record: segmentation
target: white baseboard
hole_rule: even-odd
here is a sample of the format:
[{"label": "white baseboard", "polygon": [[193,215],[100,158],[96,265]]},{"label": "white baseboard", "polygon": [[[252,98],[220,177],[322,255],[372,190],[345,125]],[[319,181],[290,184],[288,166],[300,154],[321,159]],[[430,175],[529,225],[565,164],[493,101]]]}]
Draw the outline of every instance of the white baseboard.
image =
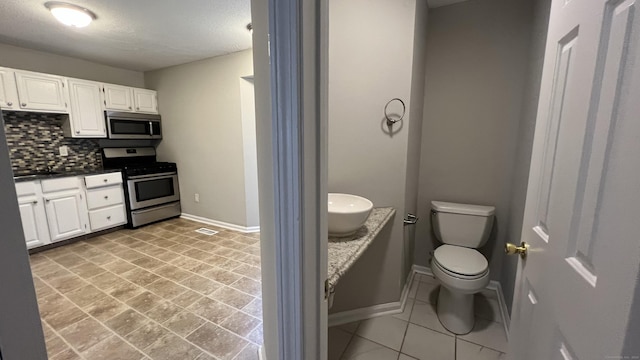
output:
[{"label": "white baseboard", "polygon": [[[434,276],[430,268],[418,265],[413,265],[412,270],[403,289],[400,301],[376,305],[369,307],[352,310],[329,315],[328,323],[330,327],[381,316],[402,313],[405,307],[411,285],[416,278],[416,274],[421,274],[430,276]],[[486,288],[488,290],[495,291],[500,309],[500,314],[507,338],[509,337],[509,330],[510,318],[501,285],[498,281],[492,280]]]},{"label": "white baseboard", "polygon": [[388,315],[398,314],[403,312],[408,298],[409,290],[416,274],[412,271],[408,276],[401,294],[401,297],[399,301],[375,305],[368,307],[351,310],[332,314],[329,315],[328,322],[329,327],[360,321],[376,317]]},{"label": "white baseboard", "polygon": [[246,233],[253,233],[261,231],[259,226],[246,227],[239,225],[224,222],[210,219],[190,214],[182,213],[181,218],[219,227],[227,229],[241,232]]},{"label": "white baseboard", "polygon": [[267,360],[266,354],[265,351],[264,345],[261,345],[258,351],[258,356],[259,360]]}]

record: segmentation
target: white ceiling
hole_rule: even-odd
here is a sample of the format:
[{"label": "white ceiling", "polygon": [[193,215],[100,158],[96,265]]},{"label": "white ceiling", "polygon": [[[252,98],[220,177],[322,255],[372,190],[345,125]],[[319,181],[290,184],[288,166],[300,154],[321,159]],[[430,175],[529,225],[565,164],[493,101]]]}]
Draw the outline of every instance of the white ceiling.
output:
[{"label": "white ceiling", "polygon": [[148,71],[251,48],[251,34],[245,27],[250,21],[250,0],[68,0],[64,1],[88,8],[97,15],[97,19],[87,27],[81,29],[71,28],[58,23],[44,6],[45,0],[0,0],[0,42],[23,47],[69,56],[136,71]]}]

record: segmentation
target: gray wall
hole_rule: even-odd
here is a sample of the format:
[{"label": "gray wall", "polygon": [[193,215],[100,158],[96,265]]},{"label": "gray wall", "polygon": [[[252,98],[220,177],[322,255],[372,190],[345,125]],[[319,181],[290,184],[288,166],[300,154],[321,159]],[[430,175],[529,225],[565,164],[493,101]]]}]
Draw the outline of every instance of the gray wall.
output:
[{"label": "gray wall", "polygon": [[[414,64],[414,37],[417,3],[425,1],[407,0],[363,0],[341,1],[336,0],[329,3],[329,81],[328,192],[342,192],[360,195],[370,199],[376,207],[391,206],[397,210],[397,215],[355,265],[337,284],[334,304],[330,312],[337,312],[384,303],[398,301],[406,278],[403,264],[407,263],[402,219],[406,209],[405,197],[408,180],[408,156],[412,162],[415,156],[408,155],[408,146],[420,146],[409,134],[411,129],[419,128],[422,119],[412,106],[412,91],[420,92],[420,85],[412,86],[412,72]],[[397,97],[403,99],[408,107],[404,122],[394,125],[392,136],[384,123],[384,106],[390,100]],[[394,26],[387,26],[391,18]]]},{"label": "gray wall", "polygon": [[[517,148],[512,177],[512,187],[510,195],[508,224],[506,241],[516,244],[521,243],[521,236],[532,148],[536,119],[541,78],[542,72],[550,7],[551,0],[536,0],[534,6],[533,17],[526,82],[517,140]],[[508,309],[511,313],[516,276],[518,257],[505,257],[500,280]]]},{"label": "gray wall", "polygon": [[417,228],[415,260],[418,265],[429,266],[430,253],[439,244],[432,234],[429,212],[431,200],[436,200],[496,206],[497,220],[490,240],[481,250],[489,260],[492,280],[501,279],[503,245],[506,238],[512,177],[527,65],[531,24],[532,0],[473,0],[430,10],[427,43],[425,106],[420,166],[419,214],[421,219]]},{"label": "gray wall", "polygon": [[[251,50],[236,53],[145,73],[146,86],[158,91],[159,110],[163,118],[164,137],[158,148],[159,160],[177,162],[180,177],[180,187],[183,212],[189,214],[247,227],[243,147],[242,115],[240,83],[241,77],[253,74],[253,63]],[[194,193],[200,193],[200,203],[194,201]]]},{"label": "gray wall", "polygon": [[25,359],[42,360],[47,359],[45,344],[36,298],[26,245],[22,228],[14,182],[12,175],[8,149],[5,139],[4,129],[0,126],[0,190],[0,205],[0,228],[2,232],[0,239],[0,283],[2,287],[0,299],[0,349],[3,359],[7,360],[16,359]]},{"label": "gray wall", "polygon": [[144,76],[142,72],[128,70],[100,64],[84,60],[4,44],[0,44],[0,66],[78,78],[137,87],[144,87]]}]

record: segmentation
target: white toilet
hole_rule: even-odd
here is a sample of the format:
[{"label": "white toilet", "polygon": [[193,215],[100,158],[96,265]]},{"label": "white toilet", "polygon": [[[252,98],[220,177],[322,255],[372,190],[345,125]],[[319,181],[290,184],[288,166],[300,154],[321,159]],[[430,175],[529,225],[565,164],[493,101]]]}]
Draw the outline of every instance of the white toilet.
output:
[{"label": "white toilet", "polygon": [[477,249],[485,244],[491,231],[494,219],[495,207],[432,201],[431,214],[434,232],[438,240],[444,244],[435,250],[431,266],[434,275],[441,285],[437,303],[437,314],[440,321],[445,328],[456,334],[465,334],[471,331],[475,323],[474,310],[474,294],[485,288],[489,282],[489,274],[488,261]]}]

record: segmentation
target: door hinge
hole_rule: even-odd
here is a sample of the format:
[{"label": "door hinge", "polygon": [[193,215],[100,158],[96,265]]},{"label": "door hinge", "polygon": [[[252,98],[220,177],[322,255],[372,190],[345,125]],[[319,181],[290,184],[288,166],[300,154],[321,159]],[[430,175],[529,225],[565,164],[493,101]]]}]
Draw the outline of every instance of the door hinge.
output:
[{"label": "door hinge", "polygon": [[329,282],[327,278],[324,283],[324,290],[325,300],[328,300],[329,296]]}]

